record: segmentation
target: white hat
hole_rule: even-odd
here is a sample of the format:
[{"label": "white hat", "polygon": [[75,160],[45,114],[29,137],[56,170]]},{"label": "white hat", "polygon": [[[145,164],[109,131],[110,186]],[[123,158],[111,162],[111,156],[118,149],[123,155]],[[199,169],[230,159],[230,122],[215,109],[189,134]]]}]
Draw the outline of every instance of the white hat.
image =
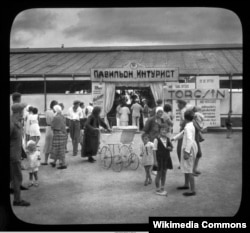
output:
[{"label": "white hat", "polygon": [[55,105],[53,108],[56,113],[61,112],[62,112],[62,109],[60,105]]},{"label": "white hat", "polygon": [[160,106],[156,108],[156,113],[159,111],[165,112],[164,111],[163,107],[160,107]]}]

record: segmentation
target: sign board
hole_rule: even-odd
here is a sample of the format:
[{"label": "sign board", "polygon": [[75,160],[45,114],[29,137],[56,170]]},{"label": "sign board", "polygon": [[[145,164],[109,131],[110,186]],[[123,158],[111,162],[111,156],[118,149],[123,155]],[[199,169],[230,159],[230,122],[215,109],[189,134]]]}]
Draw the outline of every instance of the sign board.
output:
[{"label": "sign board", "polygon": [[200,89],[202,88],[196,89],[169,89],[165,88],[164,91],[165,99],[177,99],[175,100],[182,99],[194,99],[198,100],[205,99],[223,99],[228,98],[228,89]]},{"label": "sign board", "polygon": [[196,88],[201,89],[218,89],[220,88],[219,84],[219,80],[220,80],[219,76],[197,76],[196,79]]},{"label": "sign board", "polygon": [[97,106],[101,108],[102,110],[100,116],[103,117],[104,117],[104,86],[105,84],[103,83],[101,84],[97,82],[92,82],[92,99],[94,108],[96,106]]},{"label": "sign board", "polygon": [[201,107],[202,113],[204,116],[204,128],[209,127],[216,127],[220,126],[220,100],[197,100],[197,105]]},{"label": "sign board", "polygon": [[178,81],[179,74],[177,68],[148,68],[140,67],[132,69],[128,67],[129,68],[126,67],[122,68],[110,68],[100,69],[102,68],[95,69],[91,69],[91,78],[92,82],[98,82],[102,81],[107,82],[152,82],[158,81],[163,82],[169,82]]},{"label": "sign board", "polygon": [[180,83],[174,82],[170,82],[163,88],[170,89],[168,88],[175,89],[195,89],[195,83]]},{"label": "sign board", "polygon": [[[205,118],[204,123],[204,127],[217,127],[221,125],[220,122],[220,101],[228,98],[228,88],[226,92],[225,98],[213,99],[207,100],[209,99],[197,100],[197,105],[201,107],[202,111],[202,115],[203,114]],[[223,89],[219,89],[219,80],[220,80],[219,76],[197,76],[196,79],[196,88],[201,89],[209,89],[209,88],[221,90]]]}]

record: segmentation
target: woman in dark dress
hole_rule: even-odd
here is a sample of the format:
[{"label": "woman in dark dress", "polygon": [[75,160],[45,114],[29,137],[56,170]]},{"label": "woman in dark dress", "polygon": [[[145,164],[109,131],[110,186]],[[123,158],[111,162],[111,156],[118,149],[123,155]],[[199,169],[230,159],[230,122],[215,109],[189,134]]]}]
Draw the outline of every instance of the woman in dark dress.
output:
[{"label": "woman in dark dress", "polygon": [[90,162],[94,162],[96,160],[91,156],[95,156],[97,153],[100,141],[100,133],[99,126],[101,126],[107,130],[110,131],[107,126],[100,117],[101,109],[100,107],[94,107],[92,113],[88,118],[86,122],[85,127],[81,155],[83,157],[88,157],[88,161]]}]

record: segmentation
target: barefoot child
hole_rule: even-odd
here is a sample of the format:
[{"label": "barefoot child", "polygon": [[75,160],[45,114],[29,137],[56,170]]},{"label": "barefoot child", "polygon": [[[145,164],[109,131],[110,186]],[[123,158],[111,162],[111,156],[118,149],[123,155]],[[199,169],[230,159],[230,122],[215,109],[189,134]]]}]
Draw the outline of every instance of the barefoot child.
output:
[{"label": "barefoot child", "polygon": [[143,143],[140,147],[140,155],[142,158],[142,165],[143,165],[145,169],[146,177],[144,184],[146,186],[152,183],[151,172],[152,167],[154,162],[153,151],[154,144],[149,140],[149,135],[145,133],[144,132],[141,136]]},{"label": "barefoot child", "polygon": [[[27,154],[29,162],[29,176],[30,182],[29,187],[35,185],[33,186],[38,186],[38,169],[40,165],[40,160],[41,160],[40,156],[40,152],[37,150],[36,146],[36,142],[31,140],[29,140],[27,144]],[[33,177],[34,176],[35,181],[33,184]]]},{"label": "barefoot child", "polygon": [[154,158],[154,164],[157,168],[157,174],[155,180],[156,190],[156,194],[159,195],[167,195],[167,191],[164,190],[164,189],[166,178],[167,169],[173,169],[172,161],[170,155],[170,151],[172,151],[173,147],[173,146],[170,140],[167,136],[168,131],[167,130],[167,125],[165,124],[161,124],[160,127],[160,135],[156,138],[154,140],[154,152],[153,150]]},{"label": "barefoot child", "polygon": [[187,110],[184,114],[184,119],[185,117],[186,124],[183,131],[176,135],[172,140],[178,140],[182,138],[183,138],[183,141],[181,151],[181,169],[184,174],[185,182],[184,186],[179,187],[176,189],[182,190],[191,188],[191,192],[184,192],[183,195],[186,196],[191,196],[196,195],[195,188],[195,183],[193,173],[193,168],[195,159],[197,152],[197,145],[195,139],[195,128],[193,124],[193,118],[194,114],[191,110]]}]

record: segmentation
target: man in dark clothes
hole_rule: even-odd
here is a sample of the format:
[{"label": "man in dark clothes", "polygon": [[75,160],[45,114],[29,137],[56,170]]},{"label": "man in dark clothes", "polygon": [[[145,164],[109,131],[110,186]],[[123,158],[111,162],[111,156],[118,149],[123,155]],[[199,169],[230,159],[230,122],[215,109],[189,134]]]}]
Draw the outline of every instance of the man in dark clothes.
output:
[{"label": "man in dark clothes", "polygon": [[10,120],[10,172],[14,193],[14,198],[13,205],[16,206],[28,206],[31,204],[30,203],[23,200],[21,200],[21,193],[22,175],[21,166],[22,144],[22,139],[23,129],[21,121],[22,121],[23,117],[23,110],[25,107],[25,105],[20,103],[16,103],[11,106],[12,111],[12,114]]},{"label": "man in dark clothes", "polygon": [[[21,103],[21,93],[17,92],[13,92],[15,93],[12,93],[12,100],[13,104],[17,103]],[[26,156],[26,154],[22,146],[22,158],[25,158]],[[28,190],[28,188],[27,188],[22,185],[21,186],[21,190]],[[22,124],[22,128],[24,123],[23,120],[23,118],[21,122]],[[12,188],[11,188],[10,192],[12,193],[14,192]],[[24,170],[24,169],[21,163],[21,169]],[[11,109],[10,115],[12,114],[12,110]]]}]

